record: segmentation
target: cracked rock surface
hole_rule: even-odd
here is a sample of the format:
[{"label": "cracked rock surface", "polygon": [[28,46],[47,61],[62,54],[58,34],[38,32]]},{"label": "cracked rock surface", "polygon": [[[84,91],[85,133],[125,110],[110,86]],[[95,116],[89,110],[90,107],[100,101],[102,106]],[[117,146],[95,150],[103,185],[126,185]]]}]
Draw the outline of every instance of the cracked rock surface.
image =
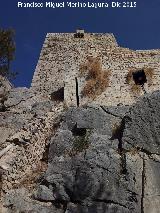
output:
[{"label": "cracked rock surface", "polygon": [[[34,143],[44,146],[43,148],[47,156],[45,172],[41,173],[35,178],[34,187],[29,187],[22,183],[3,192],[2,213],[35,212],[52,213],[159,213],[160,205],[160,143],[159,139],[160,133],[160,92],[155,92],[142,98],[132,106],[107,107],[91,105],[83,107],[73,107],[60,111],[60,120],[54,120],[49,118],[57,112],[60,106],[41,98],[41,101],[29,90],[25,88],[11,90],[7,99],[4,103],[7,111],[1,112],[1,141],[9,143],[23,140],[32,144],[26,153],[34,147]],[[23,144],[19,145],[15,144],[13,153],[16,154],[16,147],[22,150]],[[49,122],[52,127],[56,124],[56,131],[47,126]],[[33,122],[35,123],[30,131],[28,127]],[[53,106],[55,111],[52,114]],[[41,162],[42,158],[37,159]],[[30,176],[27,176],[29,182]]]}]

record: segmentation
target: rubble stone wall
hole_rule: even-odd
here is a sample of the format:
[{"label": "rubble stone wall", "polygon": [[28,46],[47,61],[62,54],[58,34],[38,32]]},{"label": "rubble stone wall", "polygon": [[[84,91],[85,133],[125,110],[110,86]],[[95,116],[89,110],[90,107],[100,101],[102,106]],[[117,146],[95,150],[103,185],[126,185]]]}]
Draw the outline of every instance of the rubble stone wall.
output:
[{"label": "rubble stone wall", "polygon": [[32,88],[41,93],[49,97],[51,93],[64,86],[65,100],[68,106],[77,106],[76,95],[76,85],[75,78],[78,77],[78,90],[80,102],[80,106],[90,101],[90,99],[81,97],[81,92],[85,84],[85,80],[79,77],[79,70],[81,65],[86,63],[88,57],[98,57],[101,61],[103,70],[111,70],[109,85],[103,93],[94,100],[94,102],[103,105],[131,104],[136,101],[136,98],[143,94],[143,90],[138,94],[134,94],[131,90],[130,86],[126,82],[126,76],[129,71],[134,68],[141,69],[145,67],[154,69],[153,81],[151,85],[145,84],[145,88],[148,93],[159,89],[160,75],[159,76],[160,66],[160,50],[141,50],[136,51],[125,48],[119,47],[113,34],[103,33],[105,34],[95,33],[84,33],[84,38],[75,38],[73,33],[49,33],[46,37],[34,75],[32,82]]}]

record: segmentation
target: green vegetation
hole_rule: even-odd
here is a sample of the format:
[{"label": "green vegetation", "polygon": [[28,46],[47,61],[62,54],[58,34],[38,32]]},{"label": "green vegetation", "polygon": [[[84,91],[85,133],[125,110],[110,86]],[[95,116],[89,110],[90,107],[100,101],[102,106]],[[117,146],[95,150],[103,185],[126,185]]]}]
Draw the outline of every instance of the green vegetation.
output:
[{"label": "green vegetation", "polygon": [[80,152],[82,152],[88,148],[90,144],[89,139],[89,138],[91,134],[91,130],[87,130],[86,134],[82,136],[75,136],[73,143],[73,147],[69,154],[70,156],[74,156],[76,154]]},{"label": "green vegetation", "polygon": [[0,29],[0,75],[10,78],[14,78],[15,77],[17,73],[12,72],[10,67],[11,63],[14,58],[15,54],[15,47],[14,36],[15,34],[13,30],[11,29],[3,30],[5,29]]}]

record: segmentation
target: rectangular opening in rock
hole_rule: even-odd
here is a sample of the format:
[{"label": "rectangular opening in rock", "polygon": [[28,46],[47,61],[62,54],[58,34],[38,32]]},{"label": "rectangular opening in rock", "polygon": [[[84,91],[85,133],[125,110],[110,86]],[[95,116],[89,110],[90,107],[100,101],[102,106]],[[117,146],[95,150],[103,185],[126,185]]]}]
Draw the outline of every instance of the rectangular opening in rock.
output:
[{"label": "rectangular opening in rock", "polygon": [[77,128],[77,124],[73,127],[72,132],[74,136],[85,136],[86,134],[86,128]]},{"label": "rectangular opening in rock", "polygon": [[51,93],[51,99],[52,101],[56,101],[63,102],[64,100],[64,87],[61,88],[56,91]]},{"label": "rectangular opening in rock", "polygon": [[137,71],[136,71],[132,73],[133,77],[133,79],[136,85],[145,85],[143,84],[147,82],[147,80],[144,70],[139,70]]}]

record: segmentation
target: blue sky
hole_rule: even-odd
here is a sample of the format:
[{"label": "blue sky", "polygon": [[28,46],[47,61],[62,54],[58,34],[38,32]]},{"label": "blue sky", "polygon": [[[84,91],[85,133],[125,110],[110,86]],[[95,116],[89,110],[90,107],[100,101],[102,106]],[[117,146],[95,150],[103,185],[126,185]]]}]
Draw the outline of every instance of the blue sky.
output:
[{"label": "blue sky", "polygon": [[[160,21],[160,0],[142,0],[137,0],[137,8],[106,8],[102,9],[78,8],[63,8],[59,9],[45,8],[17,8],[17,4],[18,0],[0,0],[0,28],[11,28],[15,29],[16,35],[15,39],[16,41],[16,56],[12,66],[14,70],[19,72],[19,74],[14,82],[15,86],[30,86],[31,81],[39,56],[44,39],[47,32],[73,32],[78,28],[82,28],[89,32],[110,32],[114,34],[120,46],[127,47],[134,49],[154,49],[152,48],[160,49],[160,29],[159,25]],[[112,0],[88,0],[91,2],[112,2]],[[21,2],[34,2],[31,0],[21,0]],[[35,0],[35,2],[45,2],[48,0]],[[57,0],[56,2],[61,2],[64,0]],[[77,0],[70,0],[73,2],[77,2]],[[127,0],[118,0],[122,2]]]}]

